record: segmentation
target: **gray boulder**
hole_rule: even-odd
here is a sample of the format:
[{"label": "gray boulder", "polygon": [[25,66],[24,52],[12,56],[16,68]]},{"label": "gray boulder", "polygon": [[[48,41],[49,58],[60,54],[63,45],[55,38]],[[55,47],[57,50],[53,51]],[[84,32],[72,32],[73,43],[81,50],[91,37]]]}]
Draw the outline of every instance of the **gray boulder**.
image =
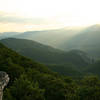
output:
[{"label": "gray boulder", "polygon": [[0,71],[0,100],[2,100],[4,87],[8,84],[9,80],[9,77],[7,73],[2,71]]}]

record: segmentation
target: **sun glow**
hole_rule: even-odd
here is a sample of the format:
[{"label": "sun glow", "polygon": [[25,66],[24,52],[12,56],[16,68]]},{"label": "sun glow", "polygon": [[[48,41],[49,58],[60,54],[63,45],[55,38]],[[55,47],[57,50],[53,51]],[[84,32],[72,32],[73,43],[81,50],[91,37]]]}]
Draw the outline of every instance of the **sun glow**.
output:
[{"label": "sun glow", "polygon": [[[11,16],[33,19],[36,18],[45,20],[46,18],[47,23],[44,25],[47,25],[50,29],[50,26],[57,27],[57,24],[59,27],[66,26],[79,26],[92,24],[96,24],[100,23],[100,12],[99,14],[100,5],[99,7],[100,1],[98,0],[0,0],[0,15],[4,15],[4,17]],[[43,25],[43,20],[41,24],[41,21],[39,25]],[[34,24],[34,21],[33,23],[30,24]],[[7,14],[2,14],[5,13]],[[23,23],[22,24],[23,26]]]}]

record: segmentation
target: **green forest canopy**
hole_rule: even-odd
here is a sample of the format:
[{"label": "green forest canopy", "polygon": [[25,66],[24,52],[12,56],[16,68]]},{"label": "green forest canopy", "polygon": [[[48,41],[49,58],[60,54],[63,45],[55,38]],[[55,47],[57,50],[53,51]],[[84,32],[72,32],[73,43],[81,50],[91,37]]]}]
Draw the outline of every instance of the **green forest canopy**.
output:
[{"label": "green forest canopy", "polygon": [[0,44],[0,70],[6,71],[9,74],[10,78],[10,82],[4,92],[4,95],[3,100],[99,100],[100,98],[100,79],[96,76],[88,76],[78,80],[74,80],[71,78],[66,76],[62,76],[57,73],[51,71],[45,66],[25,57],[24,57],[13,51],[4,46],[5,45]]}]

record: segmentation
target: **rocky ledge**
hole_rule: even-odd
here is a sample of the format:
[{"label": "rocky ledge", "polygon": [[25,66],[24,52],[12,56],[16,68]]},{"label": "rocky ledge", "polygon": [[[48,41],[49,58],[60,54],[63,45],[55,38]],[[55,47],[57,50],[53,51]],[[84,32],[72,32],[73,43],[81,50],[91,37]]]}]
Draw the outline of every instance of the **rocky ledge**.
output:
[{"label": "rocky ledge", "polygon": [[0,100],[2,100],[3,92],[4,87],[8,84],[9,80],[9,77],[7,73],[2,71],[0,71]]}]

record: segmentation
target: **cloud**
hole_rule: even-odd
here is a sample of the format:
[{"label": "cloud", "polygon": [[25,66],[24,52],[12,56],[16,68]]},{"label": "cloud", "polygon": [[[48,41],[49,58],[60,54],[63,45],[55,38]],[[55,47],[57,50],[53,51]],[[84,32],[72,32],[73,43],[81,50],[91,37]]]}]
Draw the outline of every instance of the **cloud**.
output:
[{"label": "cloud", "polygon": [[6,13],[0,12],[0,23],[14,23],[18,24],[16,23],[21,24],[33,24],[37,25],[44,24],[48,24],[51,22],[47,19],[41,18],[29,18],[21,17],[14,15]]},{"label": "cloud", "polygon": [[25,31],[35,30],[39,30],[54,29],[64,27],[64,25],[58,21],[59,19],[59,17],[42,18],[38,17],[37,18],[33,17],[29,17],[31,18],[24,16],[24,17],[16,15],[16,12],[15,14],[13,13],[0,12],[0,32],[6,32],[15,31],[19,32],[20,30],[20,32]]},{"label": "cloud", "polygon": [[6,32],[15,31],[20,32],[27,31],[38,30],[53,29],[59,28],[63,26],[62,25],[58,23],[56,18],[51,18],[47,19],[41,18],[29,18],[18,16],[15,14],[8,13],[2,12],[0,12],[0,32]]}]

